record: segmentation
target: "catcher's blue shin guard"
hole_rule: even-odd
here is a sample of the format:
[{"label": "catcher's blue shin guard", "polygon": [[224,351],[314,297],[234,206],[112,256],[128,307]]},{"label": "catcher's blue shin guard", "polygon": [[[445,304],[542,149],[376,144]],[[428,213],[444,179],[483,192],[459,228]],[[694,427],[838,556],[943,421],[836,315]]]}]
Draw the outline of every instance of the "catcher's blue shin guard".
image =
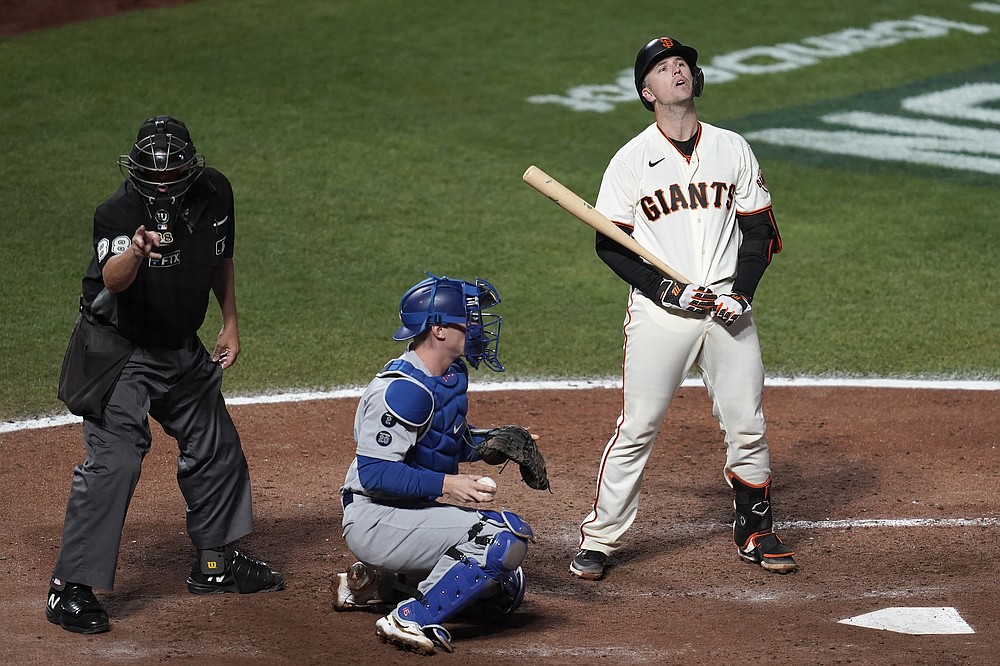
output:
[{"label": "catcher's blue shin guard", "polygon": [[523,603],[526,587],[526,582],[522,567],[519,566],[517,569],[503,577],[500,581],[500,589],[495,596],[493,600],[503,614],[510,614],[517,610]]},{"label": "catcher's blue shin guard", "polygon": [[[445,645],[447,633],[439,625],[480,598],[498,590],[510,598],[508,613],[521,604],[524,594],[524,576],[519,567],[527,552],[527,540],[506,528],[493,536],[487,546],[483,566],[453,549],[448,554],[458,560],[421,598],[411,600],[398,606],[394,611],[400,619],[417,623],[427,631],[431,631],[436,641],[450,652],[450,644]],[[521,529],[526,529],[530,534],[530,527],[518,519]]]}]

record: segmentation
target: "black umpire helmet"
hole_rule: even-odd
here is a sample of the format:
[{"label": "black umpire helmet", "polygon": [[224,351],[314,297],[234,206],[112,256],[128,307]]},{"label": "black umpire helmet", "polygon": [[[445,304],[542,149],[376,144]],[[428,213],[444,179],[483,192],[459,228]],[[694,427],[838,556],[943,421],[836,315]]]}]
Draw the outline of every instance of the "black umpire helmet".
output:
[{"label": "black umpire helmet", "polygon": [[140,126],[135,141],[128,154],[120,156],[118,164],[123,174],[146,198],[168,197],[176,201],[183,196],[202,173],[205,161],[204,157],[198,154],[185,123],[166,114],[146,119]]},{"label": "black umpire helmet", "polygon": [[635,66],[635,86],[643,105],[650,111],[654,110],[653,104],[645,99],[642,95],[645,77],[655,64],[667,57],[676,55],[684,59],[690,68],[693,76],[692,87],[695,98],[701,96],[704,88],[704,72],[697,65],[698,52],[693,48],[682,44],[678,41],[669,37],[658,37],[645,44],[637,55]]}]

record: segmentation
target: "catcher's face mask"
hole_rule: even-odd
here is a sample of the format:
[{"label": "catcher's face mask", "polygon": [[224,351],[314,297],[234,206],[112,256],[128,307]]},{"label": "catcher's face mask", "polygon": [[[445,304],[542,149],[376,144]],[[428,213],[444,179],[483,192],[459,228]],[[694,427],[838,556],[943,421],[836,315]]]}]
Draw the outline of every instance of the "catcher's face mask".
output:
[{"label": "catcher's face mask", "polygon": [[479,364],[483,363],[494,372],[503,372],[504,368],[497,358],[500,339],[500,327],[503,319],[500,315],[484,313],[484,310],[491,308],[500,303],[500,297],[497,291],[489,282],[477,278],[475,283],[464,282],[468,319],[465,354],[466,358],[474,368],[478,368]]}]

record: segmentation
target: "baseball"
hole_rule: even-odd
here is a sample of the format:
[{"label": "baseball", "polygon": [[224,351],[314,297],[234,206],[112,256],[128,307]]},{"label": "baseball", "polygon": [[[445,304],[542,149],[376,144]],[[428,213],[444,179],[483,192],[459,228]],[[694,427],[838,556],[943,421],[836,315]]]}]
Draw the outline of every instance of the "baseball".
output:
[{"label": "baseball", "polygon": [[478,479],[477,478],[477,483],[485,485],[491,486],[495,489],[491,492],[493,493],[488,493],[480,491],[480,494],[486,496],[491,496],[495,494],[497,488],[497,484],[492,478],[488,477],[483,477]]}]

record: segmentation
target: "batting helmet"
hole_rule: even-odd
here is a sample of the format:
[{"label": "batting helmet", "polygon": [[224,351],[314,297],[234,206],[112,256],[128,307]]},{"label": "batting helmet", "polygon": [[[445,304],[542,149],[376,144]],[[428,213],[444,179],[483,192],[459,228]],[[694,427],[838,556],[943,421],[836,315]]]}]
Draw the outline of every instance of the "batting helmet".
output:
[{"label": "batting helmet", "polygon": [[504,368],[497,358],[502,317],[495,314],[487,314],[483,311],[500,303],[500,297],[496,289],[488,282],[478,278],[473,282],[440,277],[427,273],[429,277],[410,288],[400,300],[399,313],[401,325],[393,335],[393,340],[402,341],[412,339],[437,324],[456,324],[466,327],[465,357],[475,369],[483,362],[494,372],[503,372]]},{"label": "batting helmet", "polygon": [[698,53],[694,48],[683,45],[679,42],[669,37],[658,37],[645,44],[637,55],[634,72],[636,89],[643,104],[650,111],[654,110],[653,104],[645,99],[642,95],[645,77],[655,64],[667,57],[676,55],[684,59],[687,63],[691,70],[693,79],[692,83],[693,95],[698,98],[702,93],[704,88],[704,71],[697,66]]},{"label": "batting helmet", "polygon": [[128,154],[120,156],[118,163],[123,174],[136,188],[145,197],[152,203],[157,198],[168,198],[173,204],[183,196],[202,173],[205,161],[204,157],[198,154],[184,123],[170,116],[162,115],[149,118],[143,122],[138,131],[136,140]]}]

